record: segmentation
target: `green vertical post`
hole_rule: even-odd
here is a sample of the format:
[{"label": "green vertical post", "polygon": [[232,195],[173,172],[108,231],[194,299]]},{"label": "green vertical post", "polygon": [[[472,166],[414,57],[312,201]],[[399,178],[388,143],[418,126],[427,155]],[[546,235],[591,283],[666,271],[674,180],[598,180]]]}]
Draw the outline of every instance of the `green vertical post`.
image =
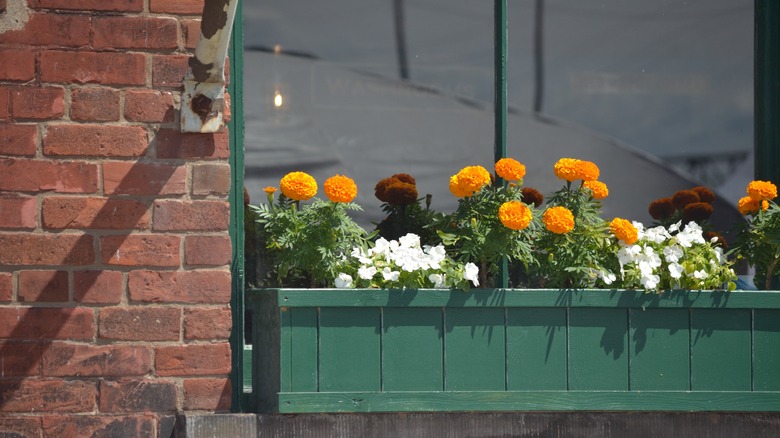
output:
[{"label": "green vertical post", "polygon": [[755,0],[755,34],[754,87],[755,97],[754,102],[755,122],[755,178],[780,183],[780,2],[773,0]]},{"label": "green vertical post", "polygon": [[[507,129],[507,76],[506,72],[507,56],[507,0],[495,0],[494,7],[494,87],[495,91],[494,102],[494,162],[506,157]],[[499,273],[495,287],[500,288],[508,288],[508,267],[507,260],[504,256],[500,261]],[[495,180],[495,185],[503,185],[504,181],[496,175]]]}]

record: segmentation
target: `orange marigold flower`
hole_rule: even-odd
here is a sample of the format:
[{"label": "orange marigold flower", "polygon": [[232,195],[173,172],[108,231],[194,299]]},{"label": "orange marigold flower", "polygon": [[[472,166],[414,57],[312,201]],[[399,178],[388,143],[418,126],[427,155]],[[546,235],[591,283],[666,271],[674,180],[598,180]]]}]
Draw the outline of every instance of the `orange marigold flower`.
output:
[{"label": "orange marigold flower", "polygon": [[388,204],[397,206],[404,205],[408,205],[417,202],[418,193],[415,185],[396,179],[387,187],[386,192],[387,202]]},{"label": "orange marigold flower", "polygon": [[280,186],[282,193],[289,198],[298,201],[307,200],[313,197],[317,192],[318,187],[315,179],[307,173],[295,171],[297,172],[290,172],[281,179]]},{"label": "orange marigold flower", "polygon": [[533,188],[529,187],[523,187],[521,190],[521,196],[524,203],[529,204],[534,204],[537,208],[544,202],[544,198],[542,194],[537,190]]},{"label": "orange marigold flower", "polygon": [[517,181],[523,179],[526,173],[526,166],[512,158],[503,158],[495,163],[495,171],[498,176],[508,181]]},{"label": "orange marigold flower", "polygon": [[470,197],[484,186],[491,183],[491,177],[489,172],[482,166],[469,166],[462,169],[455,175],[450,178],[449,189],[457,197]]},{"label": "orange marigold flower", "polygon": [[630,221],[620,218],[614,218],[610,223],[610,230],[614,236],[628,245],[633,245],[638,239],[638,231],[634,225]]},{"label": "orange marigold flower", "polygon": [[324,192],[330,201],[335,202],[347,203],[352,201],[356,197],[358,189],[354,181],[349,177],[338,174],[327,179],[324,184]]},{"label": "orange marigold flower", "polygon": [[713,211],[713,207],[709,204],[705,202],[696,202],[684,206],[682,218],[683,223],[687,223],[693,221],[698,223],[707,219],[712,215]]},{"label": "orange marigold flower", "polygon": [[571,182],[579,178],[579,174],[577,170],[577,164],[580,160],[575,159],[571,158],[561,158],[555,163],[554,168],[554,172],[557,177]]},{"label": "orange marigold flower", "polygon": [[410,175],[406,173],[398,173],[393,175],[389,178],[393,178],[409,184],[416,185],[416,180]]},{"label": "orange marigold flower", "polygon": [[519,201],[510,201],[504,203],[499,207],[498,216],[503,225],[513,230],[522,230],[528,227],[532,219],[532,213],[529,207],[525,204]]},{"label": "orange marigold flower", "polygon": [[648,209],[649,213],[654,219],[658,220],[665,219],[671,217],[674,213],[676,209],[674,205],[671,196],[666,198],[661,198],[651,202]]},{"label": "orange marigold flower", "polygon": [[749,183],[747,187],[747,194],[752,198],[756,200],[771,200],[777,197],[777,187],[772,183],[768,181],[761,181],[757,180]]},{"label": "orange marigold flower", "polygon": [[699,196],[700,201],[710,204],[715,200],[715,195],[713,191],[706,187],[702,186],[698,186],[691,189],[693,191]]},{"label": "orange marigold flower", "polygon": [[764,211],[768,209],[768,201],[764,200],[759,201],[759,200],[754,199],[749,196],[745,196],[738,201],[738,209],[742,215],[746,215],[758,212],[760,209]]},{"label": "orange marigold flower", "polygon": [[277,190],[277,188],[272,186],[268,186],[263,189],[263,190],[265,193],[270,195],[274,194]]},{"label": "orange marigold flower", "polygon": [[701,201],[697,193],[691,190],[678,190],[672,197],[672,201],[674,205],[677,209],[682,209],[688,204]]},{"label": "orange marigold flower", "polygon": [[560,206],[556,206],[547,209],[543,215],[543,221],[547,230],[557,234],[566,234],[574,228],[574,218],[572,212],[567,208]]},{"label": "orange marigold flower", "polygon": [[578,179],[582,179],[584,181],[593,181],[597,180],[600,174],[600,170],[596,164],[590,161],[578,160],[575,165],[576,172]]},{"label": "orange marigold flower", "polygon": [[584,187],[590,189],[592,192],[593,198],[599,200],[603,199],[607,197],[609,193],[607,185],[602,182],[594,180],[586,180],[583,184]]}]

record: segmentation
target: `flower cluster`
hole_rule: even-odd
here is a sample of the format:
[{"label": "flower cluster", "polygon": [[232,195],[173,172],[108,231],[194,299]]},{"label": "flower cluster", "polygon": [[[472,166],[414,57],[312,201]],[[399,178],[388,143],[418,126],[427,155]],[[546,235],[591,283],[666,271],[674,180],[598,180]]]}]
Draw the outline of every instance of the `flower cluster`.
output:
[{"label": "flower cluster", "polygon": [[702,186],[698,186],[691,189],[677,191],[670,197],[660,198],[651,202],[648,208],[648,212],[657,224],[668,226],[677,222],[687,223],[692,221],[697,223],[706,230],[709,228],[708,220],[713,212],[712,203],[715,199],[715,194],[708,188]]},{"label": "flower cluster", "polygon": [[449,187],[450,191],[458,198],[471,197],[483,187],[491,184],[491,177],[489,172],[482,166],[469,166],[462,169],[450,178]]},{"label": "flower cluster", "polygon": [[[739,259],[743,259],[756,269],[754,280],[755,285],[761,289],[769,289],[773,286],[773,282],[780,282],[780,276],[777,269],[780,264],[780,207],[773,201],[777,196],[777,188],[773,183],[766,181],[751,181],[746,188],[747,196],[739,200],[738,208],[746,217],[746,221],[738,229],[737,244],[732,251]],[[780,286],[775,283],[775,287]]]},{"label": "flower cluster", "polygon": [[410,233],[419,235],[424,244],[436,244],[441,242],[432,225],[440,215],[430,209],[431,195],[425,197],[425,207],[420,205],[423,198],[419,198],[415,178],[405,173],[398,173],[379,181],[375,187],[375,195],[382,203],[381,209],[387,216],[378,223],[375,230],[379,236],[390,240],[397,239]]}]

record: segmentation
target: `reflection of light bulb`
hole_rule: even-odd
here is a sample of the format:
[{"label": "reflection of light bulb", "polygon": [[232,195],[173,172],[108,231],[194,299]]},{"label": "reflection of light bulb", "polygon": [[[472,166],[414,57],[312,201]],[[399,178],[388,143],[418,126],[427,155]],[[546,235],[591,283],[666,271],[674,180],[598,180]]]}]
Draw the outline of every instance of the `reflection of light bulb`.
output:
[{"label": "reflection of light bulb", "polygon": [[278,108],[282,106],[283,104],[283,98],[280,92],[278,91],[275,92],[274,101],[274,106]]},{"label": "reflection of light bulb", "polygon": [[281,53],[281,46],[280,44],[276,44],[274,47],[274,54],[278,55],[279,54]]}]

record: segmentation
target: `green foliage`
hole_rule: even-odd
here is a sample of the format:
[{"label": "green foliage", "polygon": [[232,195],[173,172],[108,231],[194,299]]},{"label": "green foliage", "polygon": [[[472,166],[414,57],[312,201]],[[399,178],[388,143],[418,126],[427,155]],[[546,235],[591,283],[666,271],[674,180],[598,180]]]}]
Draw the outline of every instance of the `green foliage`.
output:
[{"label": "green foliage", "polygon": [[780,281],[780,271],[779,267],[780,261],[780,206],[773,202],[769,202],[769,207],[766,211],[760,210],[745,222],[738,226],[736,243],[730,253],[735,255],[738,259],[743,259],[756,269],[754,284],[760,289],[771,289],[774,282]]},{"label": "green foliage", "polygon": [[[430,209],[430,194],[424,198],[419,199],[414,203],[406,205],[393,205],[389,203],[382,203],[381,208],[383,212],[387,215],[383,220],[376,225],[375,231],[378,237],[383,237],[388,240],[396,240],[410,233],[416,234],[420,239],[423,245],[436,245],[442,242],[435,230],[434,224],[441,220],[442,214]],[[426,204],[425,209],[420,205],[423,199],[425,199]]]}]

